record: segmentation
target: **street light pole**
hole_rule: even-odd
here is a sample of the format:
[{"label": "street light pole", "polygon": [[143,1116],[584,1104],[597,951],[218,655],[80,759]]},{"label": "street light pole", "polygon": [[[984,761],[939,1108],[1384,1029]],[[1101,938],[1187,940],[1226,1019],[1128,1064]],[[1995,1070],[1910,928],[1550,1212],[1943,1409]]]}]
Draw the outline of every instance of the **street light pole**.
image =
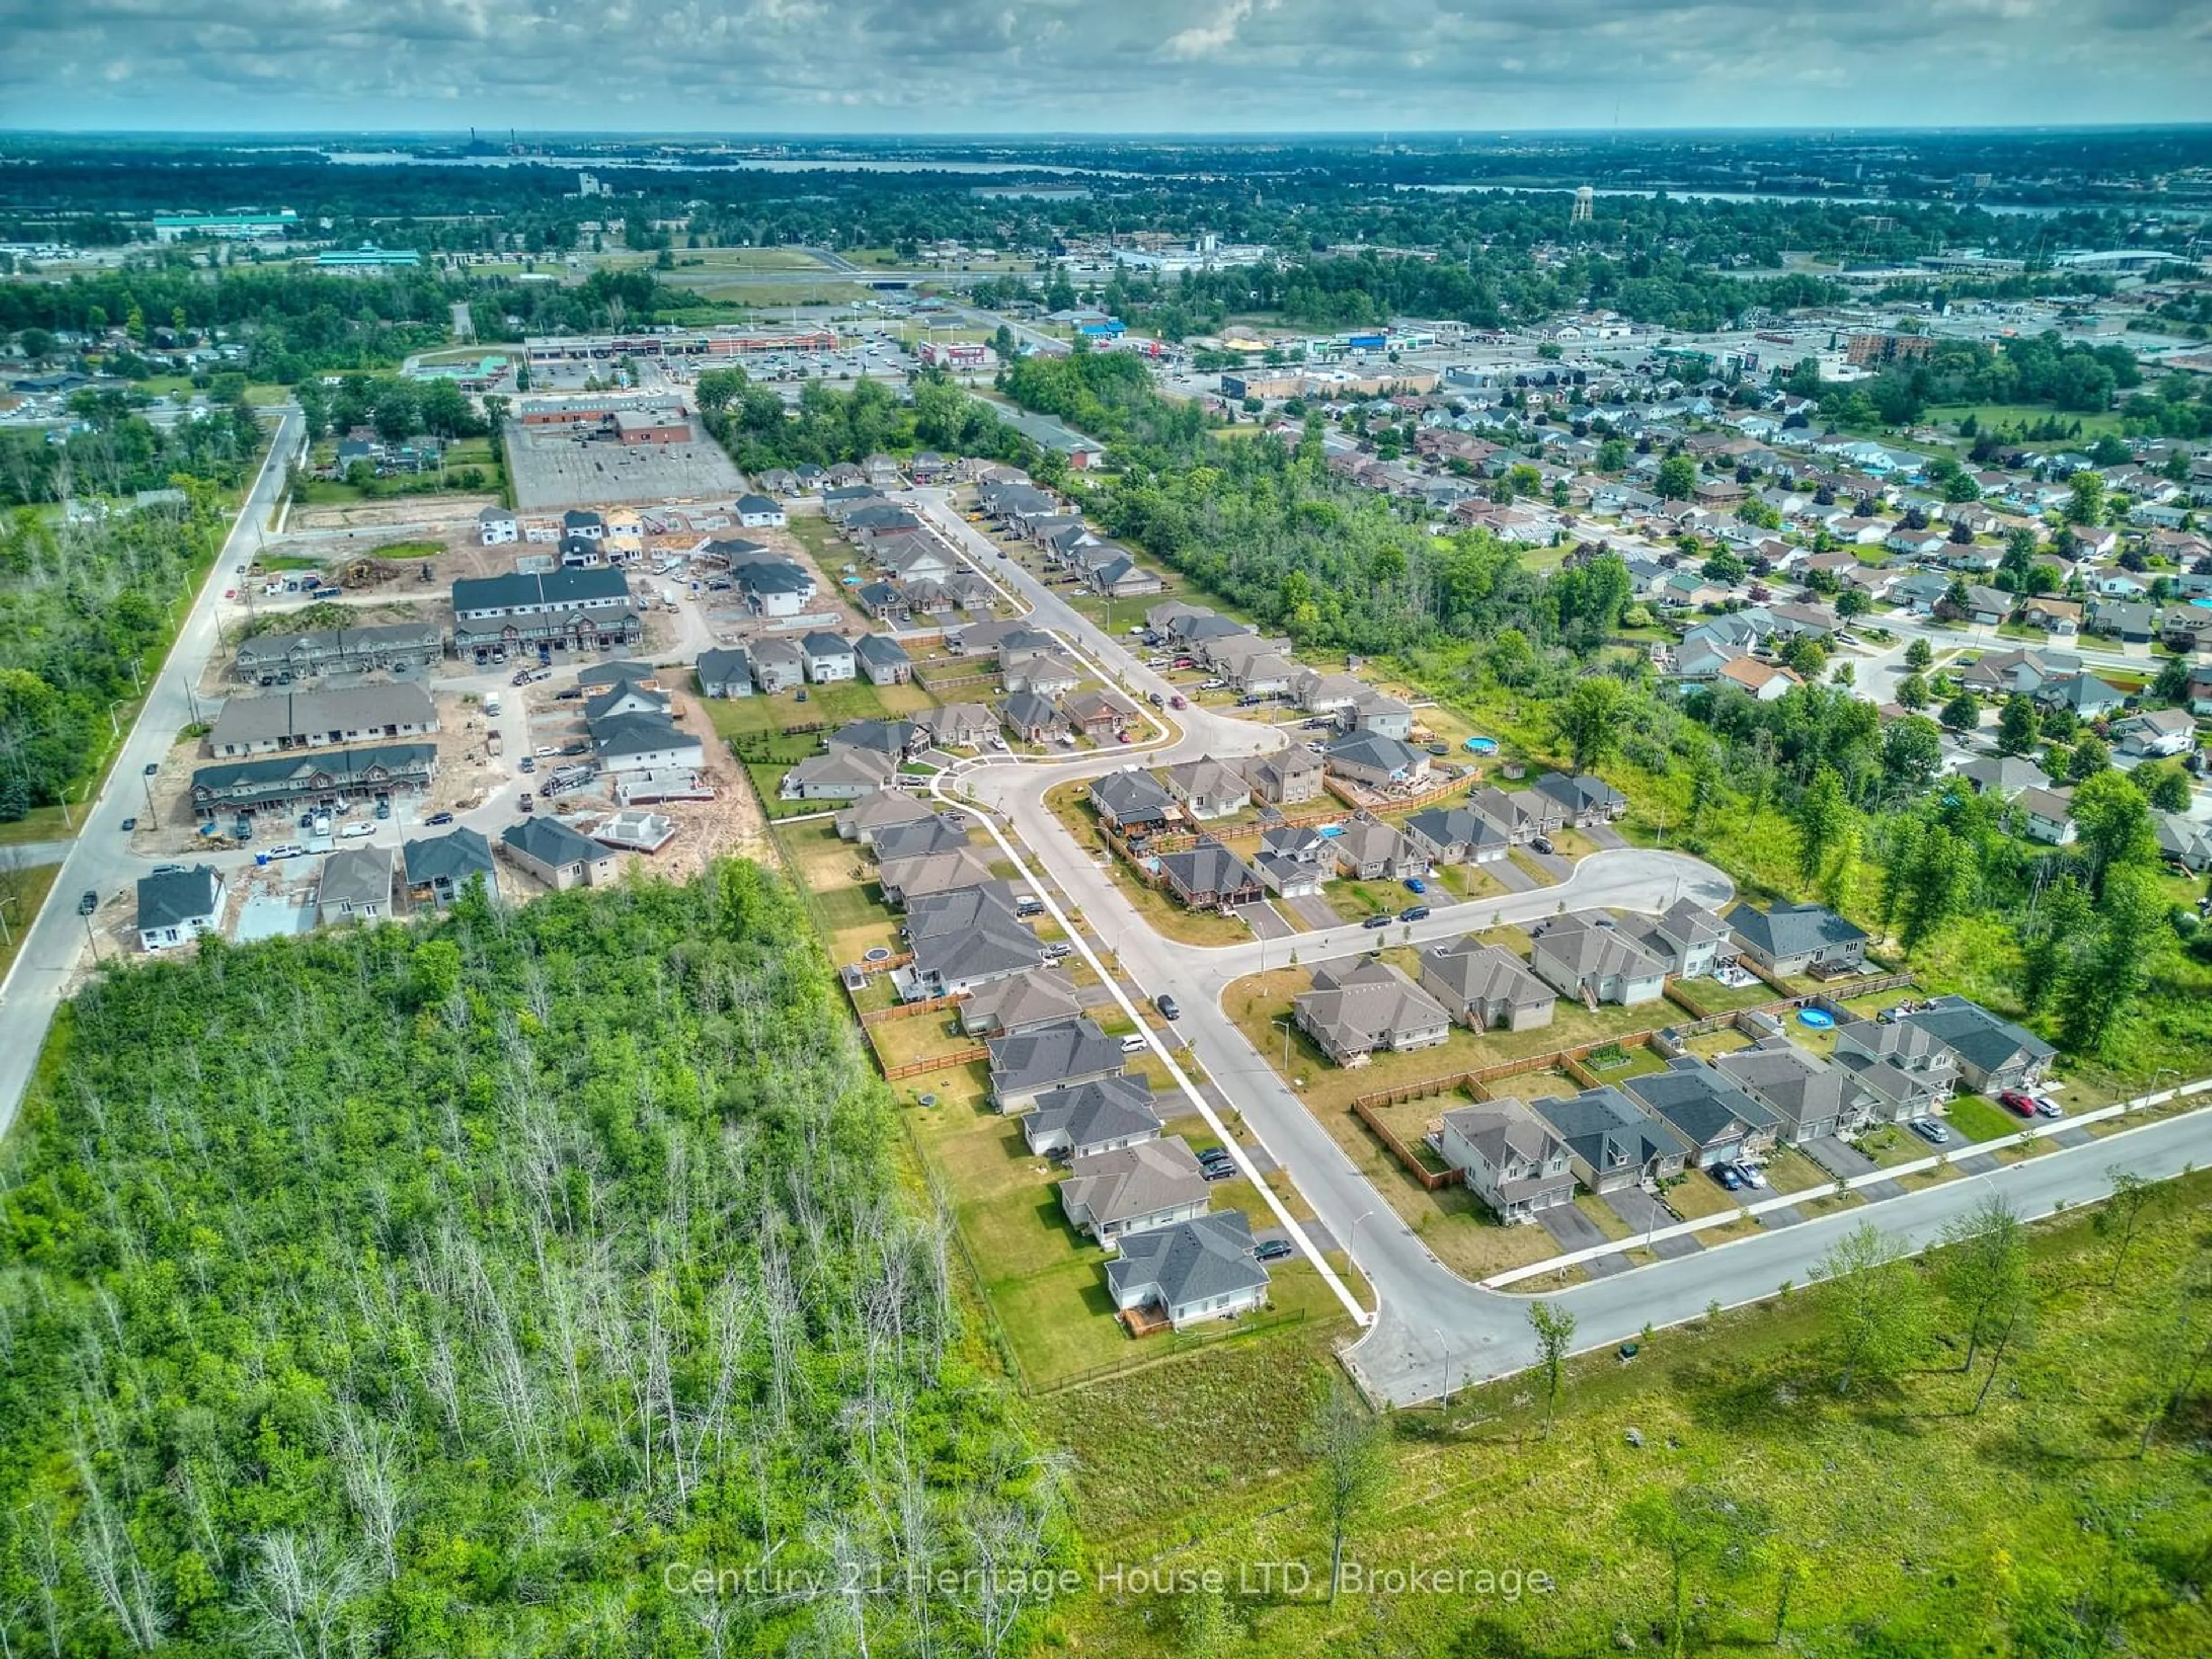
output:
[{"label": "street light pole", "polygon": [[1277,1018],[1271,1022],[1283,1031],[1283,1056],[1281,1070],[1286,1082],[1289,1079],[1288,1054],[1291,1028],[1291,1022]]},{"label": "street light pole", "polygon": [[6,907],[15,902],[16,896],[13,894],[0,895],[0,946],[12,950],[12,935],[8,927],[5,915]]},{"label": "street light pole", "polygon": [[1440,1409],[1445,1412],[1449,1411],[1452,1384],[1452,1354],[1449,1341],[1440,1328],[1433,1328],[1443,1350],[1445,1367],[1444,1384]]}]

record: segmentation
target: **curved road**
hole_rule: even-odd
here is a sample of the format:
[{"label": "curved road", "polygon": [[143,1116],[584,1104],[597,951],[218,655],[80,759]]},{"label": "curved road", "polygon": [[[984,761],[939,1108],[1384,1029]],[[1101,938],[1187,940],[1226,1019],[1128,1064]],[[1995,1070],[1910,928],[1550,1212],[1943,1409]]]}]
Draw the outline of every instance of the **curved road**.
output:
[{"label": "curved road", "polygon": [[[1054,784],[1121,769],[1137,752],[1147,766],[1198,757],[1246,756],[1281,746],[1282,732],[1193,708],[1172,741],[1042,763],[977,762],[960,768],[960,787],[1007,819],[1029,852],[1111,946],[1127,974],[1149,993],[1172,992],[1182,1007],[1178,1031],[1271,1158],[1287,1171],[1316,1215],[1373,1285],[1379,1304],[1346,1361],[1371,1394],[1399,1405],[1434,1398],[1449,1388],[1521,1370],[1535,1358],[1524,1297],[1480,1289],[1439,1262],[1220,1009],[1230,982],[1261,969],[1272,946],[1260,941],[1206,949],[1163,939],[1150,928],[1042,803]],[[1575,1314],[1579,1348],[1604,1346],[1703,1315],[1714,1301],[1729,1307],[1774,1294],[1784,1281],[1805,1285],[1838,1237],[1868,1219],[1923,1248],[1992,1191],[2006,1194],[2024,1219],[2104,1196],[2113,1164],[2155,1178],[2212,1160],[2212,1112],[2159,1121],[1863,1208],[1854,1208],[1558,1291],[1547,1298]],[[1729,878],[1700,860],[1672,852],[1631,848],[1587,856],[1565,882],[1524,894],[1446,907],[1403,931],[1421,945],[1496,921],[1522,922],[1555,913],[1561,905],[1659,911],[1683,896],[1715,908],[1734,895]],[[1138,695],[1170,688],[1109,636],[952,512],[942,490],[915,490],[904,497],[976,564],[1031,605],[1037,623],[1068,637]],[[1365,950],[1375,935],[1352,927],[1296,936],[1307,961]]]}]

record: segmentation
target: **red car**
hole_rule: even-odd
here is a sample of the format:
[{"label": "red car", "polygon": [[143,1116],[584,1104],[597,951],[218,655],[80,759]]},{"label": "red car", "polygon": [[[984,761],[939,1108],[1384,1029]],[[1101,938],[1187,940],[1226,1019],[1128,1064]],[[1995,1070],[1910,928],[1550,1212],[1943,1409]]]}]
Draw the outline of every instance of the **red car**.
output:
[{"label": "red car", "polygon": [[2001,1091],[1997,1097],[2000,1103],[2019,1116],[2033,1119],[2036,1115],[2035,1103],[2033,1098],[2023,1092],[2014,1090]]}]

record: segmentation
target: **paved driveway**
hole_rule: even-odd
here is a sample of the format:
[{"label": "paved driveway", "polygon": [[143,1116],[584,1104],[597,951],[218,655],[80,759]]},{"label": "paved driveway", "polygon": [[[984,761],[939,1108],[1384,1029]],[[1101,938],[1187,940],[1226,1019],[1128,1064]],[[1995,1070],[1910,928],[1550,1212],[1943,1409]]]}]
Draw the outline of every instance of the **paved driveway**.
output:
[{"label": "paved driveway", "polygon": [[1607,850],[1616,850],[1625,848],[1628,843],[1617,830],[1607,823],[1592,826],[1582,831],[1597,848]]},{"label": "paved driveway", "polygon": [[1256,938],[1272,939],[1291,936],[1297,931],[1295,926],[1268,903],[1263,902],[1236,908],[1236,914],[1247,923]]},{"label": "paved driveway", "polygon": [[[1676,1225],[1679,1218],[1652,1195],[1638,1187],[1628,1187],[1603,1195],[1603,1202],[1639,1234]],[[1650,1247],[1654,1256],[1668,1261],[1695,1254],[1705,1247],[1693,1235],[1654,1241]],[[1701,1172],[1693,1172],[1690,1179],[1705,1179]]]},{"label": "paved driveway", "polygon": [[1539,884],[1509,857],[1483,863],[1474,867],[1492,876],[1502,886],[1512,892],[1520,893],[1534,890]]},{"label": "paved driveway", "polygon": [[1310,930],[1325,930],[1342,926],[1342,920],[1322,896],[1313,895],[1284,898],[1281,903]]},{"label": "paved driveway", "polygon": [[1573,873],[1573,860],[1561,855],[1538,853],[1532,848],[1525,847],[1520,849],[1522,856],[1544,872],[1550,884],[1554,884],[1566,881]]},{"label": "paved driveway", "polygon": [[1870,1173],[1877,1167],[1873,1161],[1838,1138],[1830,1136],[1814,1138],[1804,1143],[1803,1149],[1812,1159],[1832,1176],[1840,1178],[1854,1177]]},{"label": "paved driveway", "polygon": [[[1538,1212],[1538,1222],[1564,1253],[1599,1247],[1607,1242],[1606,1234],[1573,1203],[1552,1206]],[[1583,1266],[1595,1278],[1629,1271],[1631,1265],[1623,1254],[1615,1253],[1593,1259]]]}]

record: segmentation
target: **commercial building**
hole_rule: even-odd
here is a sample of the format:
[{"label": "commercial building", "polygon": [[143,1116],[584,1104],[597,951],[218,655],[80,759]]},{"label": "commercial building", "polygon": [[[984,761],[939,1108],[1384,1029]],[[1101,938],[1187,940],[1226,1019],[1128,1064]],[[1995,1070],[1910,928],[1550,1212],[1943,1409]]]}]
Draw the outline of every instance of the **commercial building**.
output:
[{"label": "commercial building", "polygon": [[686,357],[732,358],[790,352],[828,352],[840,349],[840,338],[833,329],[770,332],[731,328],[704,330],[643,331],[603,335],[526,337],[524,348],[528,362],[534,367],[610,361],[631,356],[654,358]]},{"label": "commercial building", "polygon": [[157,214],[153,216],[155,240],[167,244],[187,237],[236,240],[279,240],[298,225],[298,216],[294,210],[283,209],[270,212],[244,212],[227,214]]}]

